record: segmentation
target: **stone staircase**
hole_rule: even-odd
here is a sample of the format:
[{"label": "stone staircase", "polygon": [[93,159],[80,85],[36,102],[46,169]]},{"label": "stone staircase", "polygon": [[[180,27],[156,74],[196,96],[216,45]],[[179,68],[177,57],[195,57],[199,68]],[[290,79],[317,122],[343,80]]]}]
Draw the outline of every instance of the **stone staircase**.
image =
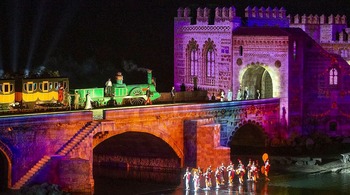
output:
[{"label": "stone staircase", "polygon": [[51,160],[52,156],[63,156],[67,155],[67,154],[81,143],[92,131],[100,125],[100,121],[93,121],[81,129],[69,140],[53,155],[49,156],[50,155],[46,155],[37,162],[30,170],[15,183],[12,187],[12,189],[18,190],[19,189],[23,186],[37,173]]},{"label": "stone staircase", "polygon": [[70,151],[80,144],[80,142],[84,140],[100,123],[99,121],[93,121],[92,123],[79,131],[65,144],[54,154],[63,156],[67,155]]}]

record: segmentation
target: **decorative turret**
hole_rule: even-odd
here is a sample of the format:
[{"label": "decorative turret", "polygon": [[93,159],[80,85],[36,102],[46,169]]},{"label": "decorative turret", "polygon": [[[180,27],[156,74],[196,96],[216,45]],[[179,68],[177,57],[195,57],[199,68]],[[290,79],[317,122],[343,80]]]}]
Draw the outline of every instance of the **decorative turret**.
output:
[{"label": "decorative turret", "polygon": [[215,24],[220,24],[222,22],[232,22],[233,20],[236,16],[236,9],[233,7],[228,7],[230,8],[222,7],[224,8],[217,7],[215,10]]},{"label": "decorative turret", "polygon": [[190,9],[187,7],[184,9],[180,7],[179,9],[178,7],[177,13],[177,17],[174,18],[174,25],[176,31],[178,29],[185,25],[189,25],[191,24]]},{"label": "decorative turret", "polygon": [[259,10],[259,17],[264,18],[266,17],[266,11],[264,7],[261,7]]},{"label": "decorative turret", "polygon": [[207,25],[209,24],[209,20],[210,10],[209,8],[203,8],[205,9],[199,8],[197,8],[197,14],[196,23],[200,25]]}]

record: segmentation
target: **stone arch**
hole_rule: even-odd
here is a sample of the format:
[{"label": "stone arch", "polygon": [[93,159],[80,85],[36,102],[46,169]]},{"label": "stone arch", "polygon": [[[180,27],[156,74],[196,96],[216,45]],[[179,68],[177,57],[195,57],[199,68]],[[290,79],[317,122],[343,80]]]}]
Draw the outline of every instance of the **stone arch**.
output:
[{"label": "stone arch", "polygon": [[255,93],[257,89],[259,90],[261,94],[261,98],[271,98],[273,97],[274,89],[274,82],[270,73],[266,68],[259,63],[255,63],[257,64],[251,63],[253,64],[248,65],[246,69],[245,69],[241,79],[241,85],[243,90],[246,87],[248,87],[249,95],[248,99],[255,99]]},{"label": "stone arch", "polygon": [[[9,188],[11,187],[11,183],[12,177],[11,178],[12,162],[12,157],[13,155],[9,147],[7,147],[7,145],[1,141],[0,142],[0,159],[2,155],[3,156],[5,157],[7,162],[1,163],[0,164],[0,169],[6,170],[7,168],[7,174],[3,177],[7,177],[7,182],[6,184],[2,183],[0,183],[0,187],[0,191],[2,190],[1,188],[5,186],[1,186],[4,185]],[[0,179],[6,179],[2,177],[4,176],[2,175],[0,175]],[[5,167],[2,167],[3,166]]]},{"label": "stone arch", "polygon": [[253,120],[247,120],[249,121],[244,121],[237,125],[232,133],[232,134],[229,139],[229,141],[227,145],[231,147],[231,153],[234,154],[238,152],[247,153],[259,153],[259,154],[264,150],[266,146],[268,141],[268,137],[260,123]]},{"label": "stone arch", "polygon": [[[166,131],[159,129],[155,129],[152,131],[140,129],[137,130],[133,129],[129,130],[121,129],[123,130],[119,129],[116,131],[108,131],[98,132],[94,134],[93,149],[105,140],[109,138],[123,133],[130,132],[134,132],[145,133],[153,135],[159,138],[169,145],[174,151],[176,154],[181,160],[181,166],[185,165],[184,164],[184,153],[180,146],[178,144]],[[96,138],[97,134],[100,133],[105,134],[100,138]]]}]

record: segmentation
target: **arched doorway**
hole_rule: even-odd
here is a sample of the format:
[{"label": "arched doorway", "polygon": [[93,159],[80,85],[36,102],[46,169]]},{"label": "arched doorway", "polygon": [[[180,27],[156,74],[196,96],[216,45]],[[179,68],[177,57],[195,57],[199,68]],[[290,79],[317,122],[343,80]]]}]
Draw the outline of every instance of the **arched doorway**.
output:
[{"label": "arched doorway", "polygon": [[9,176],[8,178],[9,167],[9,163],[4,153],[0,150],[0,192],[2,192],[8,189],[8,182]]},{"label": "arched doorway", "polygon": [[242,78],[242,85],[243,89],[248,86],[248,90],[250,95],[248,99],[255,99],[255,96],[256,90],[259,90],[261,94],[261,98],[272,98],[273,96],[273,87],[271,75],[269,73],[265,68],[259,65],[250,65],[248,69],[245,72]]},{"label": "arched doorway", "polygon": [[[139,194],[143,191],[136,191],[143,185],[152,185],[148,183],[157,183],[167,185],[177,185],[181,182],[180,178],[181,170],[181,160],[173,149],[162,139],[152,134],[140,132],[126,132],[112,136],[100,143],[94,148],[93,153],[94,158],[93,163],[93,171],[95,183],[95,194],[106,194],[118,192],[122,194],[131,194],[129,193]],[[114,185],[108,185],[112,183]]]},{"label": "arched doorway", "polygon": [[262,153],[265,151],[265,147],[266,137],[264,133],[262,128],[256,124],[252,123],[247,123],[238,128],[233,134],[231,140],[229,144],[231,149],[231,156],[234,155],[257,155]]}]

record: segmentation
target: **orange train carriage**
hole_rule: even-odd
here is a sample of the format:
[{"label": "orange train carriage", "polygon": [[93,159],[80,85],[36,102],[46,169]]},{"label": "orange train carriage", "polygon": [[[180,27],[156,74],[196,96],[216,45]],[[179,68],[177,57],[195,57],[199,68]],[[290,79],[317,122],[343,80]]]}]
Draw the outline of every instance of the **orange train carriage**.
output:
[{"label": "orange train carriage", "polygon": [[62,95],[63,97],[65,91],[69,91],[69,78],[58,77],[56,78],[22,78],[10,80],[0,80],[1,85],[0,100],[1,109],[16,108],[36,109],[48,107],[62,107],[63,105],[61,101],[63,100]]}]

